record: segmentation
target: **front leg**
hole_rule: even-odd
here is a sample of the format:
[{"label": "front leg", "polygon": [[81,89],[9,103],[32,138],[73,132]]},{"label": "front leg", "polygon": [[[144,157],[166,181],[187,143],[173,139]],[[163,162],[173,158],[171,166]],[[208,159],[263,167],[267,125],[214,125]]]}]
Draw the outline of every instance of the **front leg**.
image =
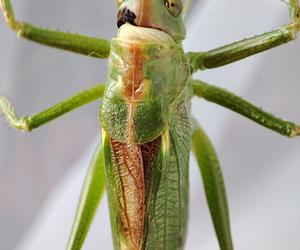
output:
[{"label": "front leg", "polygon": [[223,46],[206,52],[191,52],[187,54],[190,60],[191,70],[194,72],[198,70],[202,70],[214,68],[223,66],[250,56],[278,46],[289,42],[295,39],[297,34],[300,30],[299,4],[297,0],[290,0],[289,8],[292,21],[290,23],[270,32],[259,35],[246,39]]},{"label": "front leg", "polygon": [[57,48],[66,50],[85,55],[100,58],[107,58],[109,54],[110,48],[110,42],[104,39],[85,36],[84,35],[62,32],[41,28],[32,25],[24,22],[20,22],[15,18],[13,8],[9,0],[0,0],[0,9],[2,12],[8,25],[12,30],[16,32],[18,36],[41,44]]}]

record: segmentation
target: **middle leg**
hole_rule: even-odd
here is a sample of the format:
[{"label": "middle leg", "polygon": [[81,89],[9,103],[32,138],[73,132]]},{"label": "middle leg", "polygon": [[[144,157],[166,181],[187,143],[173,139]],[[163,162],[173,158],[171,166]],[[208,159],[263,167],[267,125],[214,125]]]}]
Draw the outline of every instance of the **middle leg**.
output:
[{"label": "middle leg", "polygon": [[62,115],[75,109],[86,104],[102,97],[104,93],[105,85],[101,84],[81,92],[41,112],[31,116],[19,118],[10,102],[3,96],[0,96],[0,114],[3,113],[6,119],[10,126],[14,128],[22,131],[29,132],[34,129],[43,125],[57,118]]},{"label": "middle leg", "polygon": [[300,127],[292,122],[281,119],[271,114],[264,111],[231,92],[219,87],[214,86],[199,80],[192,80],[193,91],[195,96],[202,97],[211,102],[213,102],[225,107],[246,117],[263,126],[283,135],[290,137],[294,137],[300,135]]}]

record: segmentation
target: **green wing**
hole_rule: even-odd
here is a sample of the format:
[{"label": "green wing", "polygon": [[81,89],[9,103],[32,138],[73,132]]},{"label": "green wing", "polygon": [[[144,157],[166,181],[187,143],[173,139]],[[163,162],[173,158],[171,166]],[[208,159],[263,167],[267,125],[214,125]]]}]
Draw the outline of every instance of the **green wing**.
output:
[{"label": "green wing", "polygon": [[186,235],[187,220],[188,214],[188,170],[190,146],[190,133],[189,108],[185,102],[179,102],[171,108],[170,117],[170,124],[168,129],[163,136],[162,145],[162,158],[157,160],[157,164],[154,170],[153,185],[150,195],[152,196],[148,199],[148,216],[147,220],[148,224],[147,229],[148,229],[145,241],[145,249],[170,250],[175,250],[183,249]]}]

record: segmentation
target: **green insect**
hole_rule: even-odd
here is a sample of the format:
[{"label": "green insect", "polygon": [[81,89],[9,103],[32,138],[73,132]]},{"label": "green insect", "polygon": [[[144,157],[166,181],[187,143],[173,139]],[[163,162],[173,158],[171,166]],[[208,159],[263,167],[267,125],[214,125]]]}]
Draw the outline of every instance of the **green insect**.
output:
[{"label": "green insect", "polygon": [[109,58],[108,80],[106,84],[99,85],[77,94],[33,116],[19,118],[11,105],[5,97],[0,96],[0,108],[10,125],[16,129],[28,132],[74,109],[101,98],[103,102],[100,111],[100,119],[102,127],[102,142],[95,151],[83,188],[67,249],[81,249],[83,243],[105,189],[108,194],[114,249],[126,250],[155,249],[184,249],[188,212],[188,170],[190,150],[195,154],[203,178],[207,199],[221,250],[233,250],[227,201],[222,174],[215,151],[208,137],[190,113],[190,100],[195,96],[217,103],[285,136],[292,137],[300,135],[300,127],[291,122],[285,121],[265,112],[232,93],[226,90],[192,78],[193,72],[222,66],[286,43],[295,39],[297,33],[300,29],[299,4],[297,0],[291,0],[289,4],[291,22],[273,31],[205,52],[193,52],[185,53],[181,44],[185,38],[184,7],[180,0],[120,0],[116,2],[118,10],[117,23],[119,28],[117,36],[110,41],[40,28],[16,20],[10,0],[1,0],[1,8],[7,23],[19,36],[46,45],[100,58]]}]

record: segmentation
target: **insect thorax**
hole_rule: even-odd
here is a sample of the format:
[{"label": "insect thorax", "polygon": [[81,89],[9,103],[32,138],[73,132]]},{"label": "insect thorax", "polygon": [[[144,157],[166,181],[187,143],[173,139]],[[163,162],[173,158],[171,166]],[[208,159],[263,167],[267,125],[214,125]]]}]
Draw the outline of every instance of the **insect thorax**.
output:
[{"label": "insect thorax", "polygon": [[138,27],[126,24],[120,28],[117,38],[112,40],[109,64],[108,84],[103,102],[101,113],[101,121],[104,128],[109,133],[111,137],[121,142],[128,142],[145,143],[151,141],[160,135],[166,127],[168,122],[168,112],[170,107],[175,100],[179,98],[187,84],[189,76],[189,68],[187,59],[181,46],[176,43],[167,33],[158,30]]}]

